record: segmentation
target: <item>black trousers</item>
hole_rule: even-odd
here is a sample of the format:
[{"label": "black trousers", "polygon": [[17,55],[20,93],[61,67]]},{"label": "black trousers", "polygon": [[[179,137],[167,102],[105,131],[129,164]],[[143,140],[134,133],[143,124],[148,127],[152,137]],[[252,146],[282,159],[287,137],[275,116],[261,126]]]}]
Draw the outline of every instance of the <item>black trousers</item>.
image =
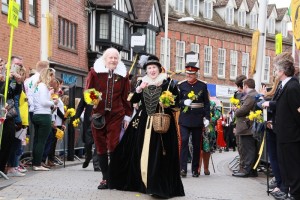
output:
[{"label": "black trousers", "polygon": [[283,184],[289,187],[290,187],[290,193],[296,200],[300,200],[300,147],[300,142],[286,143],[281,143],[277,142],[278,155],[279,167],[280,168],[283,182]]},{"label": "black trousers", "polygon": [[6,119],[4,122],[3,127],[1,144],[0,155],[0,171],[4,172],[5,170],[6,165],[8,161],[9,156],[11,151],[12,144],[15,137],[15,124],[13,119]]},{"label": "black trousers", "polygon": [[181,142],[180,162],[180,169],[186,171],[187,173],[187,169],[188,151],[189,151],[188,147],[189,137],[191,133],[192,135],[193,154],[192,156],[192,171],[198,172],[200,156],[200,150],[201,138],[203,127],[190,127],[180,126]]}]

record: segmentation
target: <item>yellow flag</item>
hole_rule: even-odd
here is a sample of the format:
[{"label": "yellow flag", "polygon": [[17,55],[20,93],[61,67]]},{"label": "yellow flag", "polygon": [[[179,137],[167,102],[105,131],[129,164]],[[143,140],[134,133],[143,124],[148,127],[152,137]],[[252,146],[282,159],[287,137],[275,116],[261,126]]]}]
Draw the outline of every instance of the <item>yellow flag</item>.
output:
[{"label": "yellow flag", "polygon": [[282,52],[282,35],[283,34],[279,33],[277,34],[276,35],[275,39],[275,43],[276,55],[283,53]]},{"label": "yellow flag", "polygon": [[292,0],[291,3],[291,7],[290,5],[291,11],[291,16],[292,24],[294,39],[297,49],[300,50],[300,1],[298,0]]},{"label": "yellow flag", "polygon": [[252,41],[251,59],[251,67],[250,74],[253,75],[256,71],[256,61],[258,49],[258,47],[260,32],[257,30],[253,32]]}]

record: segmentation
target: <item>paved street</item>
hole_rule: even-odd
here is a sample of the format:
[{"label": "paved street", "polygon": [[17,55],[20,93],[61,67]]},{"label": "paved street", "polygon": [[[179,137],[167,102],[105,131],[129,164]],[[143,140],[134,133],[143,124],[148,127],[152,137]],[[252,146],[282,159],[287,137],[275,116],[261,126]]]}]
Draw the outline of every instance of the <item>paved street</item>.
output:
[{"label": "paved street", "polygon": [[[81,164],[77,161],[72,162],[68,162],[66,168],[60,168],[54,169],[48,172],[28,172],[26,176],[21,178],[12,178],[9,180],[0,179],[0,200],[5,199],[13,200],[14,199],[22,200],[75,199],[128,199],[132,200],[153,199],[152,197],[135,192],[125,192],[113,190],[98,190],[97,186],[101,177],[101,173],[93,171],[91,163],[87,169],[82,169]],[[213,173],[212,165],[210,164],[211,176],[205,176],[202,171],[200,178],[192,178],[190,174],[183,181],[186,197],[172,199],[185,199],[189,200],[194,199],[233,200],[269,200],[273,199],[270,195],[268,198],[266,191],[266,178],[264,174],[259,172],[259,178],[238,178],[232,177],[228,165],[231,160],[237,155],[236,152],[213,153],[213,159],[217,173]]]}]

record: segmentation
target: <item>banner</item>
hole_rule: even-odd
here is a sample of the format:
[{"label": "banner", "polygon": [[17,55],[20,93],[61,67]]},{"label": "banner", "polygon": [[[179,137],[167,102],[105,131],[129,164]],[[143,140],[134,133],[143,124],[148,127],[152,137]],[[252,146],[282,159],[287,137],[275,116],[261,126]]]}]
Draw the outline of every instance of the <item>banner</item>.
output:
[{"label": "banner", "polygon": [[256,71],[256,62],[258,49],[258,45],[260,33],[257,29],[256,31],[253,32],[252,41],[251,59],[251,63],[250,74],[253,75]]},{"label": "banner", "polygon": [[282,35],[283,34],[279,33],[277,35],[276,33],[275,39],[275,43],[276,55],[283,53],[282,52]]},{"label": "banner", "polygon": [[294,39],[296,46],[297,49],[300,50],[300,1],[298,0],[292,0],[291,3],[291,7],[290,5],[291,10],[290,14],[291,16],[292,24]]}]

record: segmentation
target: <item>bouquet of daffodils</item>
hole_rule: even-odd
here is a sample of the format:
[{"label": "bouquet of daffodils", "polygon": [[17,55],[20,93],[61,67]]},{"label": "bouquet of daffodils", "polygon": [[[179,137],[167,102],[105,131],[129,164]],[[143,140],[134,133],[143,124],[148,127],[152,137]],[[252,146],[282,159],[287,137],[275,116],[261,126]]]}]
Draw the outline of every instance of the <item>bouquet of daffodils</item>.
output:
[{"label": "bouquet of daffodils", "polygon": [[230,98],[230,103],[237,107],[238,108],[240,108],[240,100],[233,97]]},{"label": "bouquet of daffodils", "polygon": [[80,119],[79,118],[75,119],[72,123],[74,128],[78,127],[80,122]]},{"label": "bouquet of daffodils", "polygon": [[159,99],[162,104],[166,107],[170,107],[171,105],[175,105],[175,100],[176,96],[171,93],[171,92],[167,90],[168,91],[163,91]]},{"label": "bouquet of daffodils", "polygon": [[100,101],[101,99],[102,101],[101,95],[102,97],[102,93],[98,91],[94,88],[90,88],[92,89],[88,89],[84,91],[84,99],[87,104],[97,106]]},{"label": "bouquet of daffodils", "polygon": [[77,111],[73,108],[70,108],[66,110],[64,117],[66,118],[70,118],[75,116],[76,112]]},{"label": "bouquet of daffodils", "polygon": [[[189,98],[192,102],[193,101],[198,99],[198,95],[195,94],[194,91],[190,91],[187,96],[188,96],[188,100]],[[185,106],[183,111],[184,113],[188,111],[188,106]]]},{"label": "bouquet of daffodils", "polygon": [[257,110],[254,112],[255,111],[250,111],[249,115],[246,117],[251,121],[255,121],[259,123],[262,123],[263,121],[263,117],[262,112],[261,110]]}]

